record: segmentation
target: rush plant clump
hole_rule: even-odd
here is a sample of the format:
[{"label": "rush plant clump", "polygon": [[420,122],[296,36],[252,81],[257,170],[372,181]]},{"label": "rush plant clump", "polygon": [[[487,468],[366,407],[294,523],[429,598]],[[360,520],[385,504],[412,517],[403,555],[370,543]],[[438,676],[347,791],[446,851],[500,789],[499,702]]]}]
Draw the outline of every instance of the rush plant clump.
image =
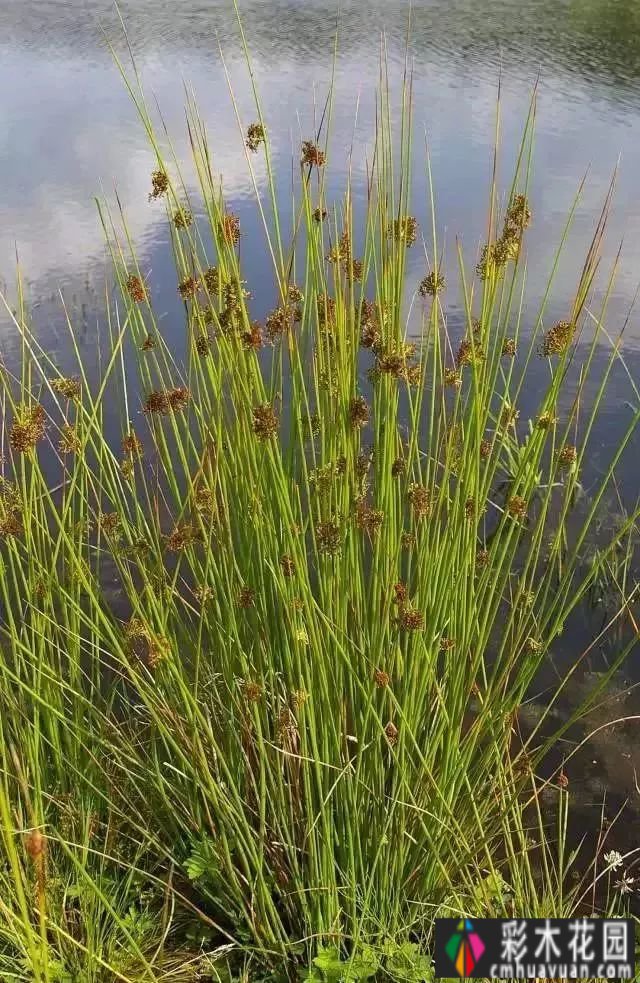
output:
[{"label": "rush plant clump", "polygon": [[[70,329],[74,374],[62,375],[33,331],[25,299],[10,318],[22,341],[22,365],[0,377],[0,979],[47,983],[62,981],[329,980],[430,980],[434,917],[570,916],[596,903],[619,914],[636,885],[608,837],[604,871],[621,869],[617,886],[600,895],[602,860],[588,856],[577,879],[565,844],[569,784],[549,779],[549,751],[561,749],[570,775],[569,725],[593,704],[636,643],[631,543],[639,514],[633,510],[590,552],[588,544],[640,415],[634,408],[623,435],[581,487],[619,346],[611,348],[599,373],[603,315],[592,311],[609,197],[563,321],[553,322],[545,300],[525,302],[532,153],[532,107],[510,188],[491,188],[485,245],[479,256],[450,258],[411,195],[411,77],[404,80],[400,125],[392,130],[388,90],[380,90],[365,195],[347,177],[341,200],[329,175],[327,122],[294,149],[294,195],[278,201],[266,120],[259,102],[237,135],[249,166],[265,161],[270,207],[258,202],[265,256],[259,282],[247,284],[239,220],[209,164],[216,154],[193,101],[186,106],[197,187],[185,187],[149,117],[138,77],[120,63],[156,159],[142,206],[165,216],[186,343],[179,345],[140,270],[132,230],[99,204],[120,297],[104,311],[109,343],[94,381]],[[587,652],[617,628],[615,654],[569,720],[551,713],[571,675],[546,687],[542,719],[526,731],[519,721],[564,630],[615,560],[615,612]],[[407,250],[425,249],[427,273],[417,287],[407,274]],[[597,329],[581,340],[588,307]],[[450,295],[459,320],[447,319]],[[568,371],[582,364],[569,391]]]}]

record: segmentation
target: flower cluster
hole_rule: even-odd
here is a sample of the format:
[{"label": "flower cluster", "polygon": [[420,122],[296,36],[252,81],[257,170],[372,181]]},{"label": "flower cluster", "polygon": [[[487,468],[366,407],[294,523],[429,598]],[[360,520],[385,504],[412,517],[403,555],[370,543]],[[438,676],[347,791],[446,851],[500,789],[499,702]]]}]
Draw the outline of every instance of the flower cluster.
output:
[{"label": "flower cluster", "polygon": [[423,297],[431,296],[434,297],[446,287],[446,281],[444,275],[439,274],[434,270],[424,277],[420,283],[418,289],[418,293]]},{"label": "flower cluster", "polygon": [[540,354],[544,357],[563,354],[569,347],[573,339],[575,331],[575,326],[573,322],[564,320],[558,322],[550,329],[545,334]]},{"label": "flower cluster", "polygon": [[339,523],[333,520],[329,520],[318,523],[315,530],[317,544],[319,552],[329,555],[336,555],[341,552],[343,539],[342,531]]},{"label": "flower cluster", "polygon": [[476,341],[464,338],[461,342],[456,357],[456,365],[459,368],[465,365],[477,365],[485,360],[485,353],[481,346]]},{"label": "flower cluster", "polygon": [[210,293],[217,293],[219,288],[220,279],[218,270],[214,265],[205,270],[202,276],[202,282]]},{"label": "flower cluster", "polygon": [[190,227],[193,221],[193,217],[191,211],[184,207],[179,207],[174,213],[173,218],[173,222],[176,229],[184,230]]},{"label": "flower cluster", "polygon": [[165,636],[154,633],[140,618],[132,617],[124,629],[125,637],[131,649],[144,661],[150,669],[154,669],[170,655],[170,642]]},{"label": "flower cluster", "polygon": [[260,145],[265,141],[265,133],[264,126],[258,122],[254,122],[248,126],[245,144],[248,149],[254,153],[258,150]]},{"label": "flower cluster", "polygon": [[140,277],[134,274],[130,274],[127,278],[125,285],[127,292],[134,303],[143,303],[147,298],[147,291],[145,286]]},{"label": "flower cluster", "polygon": [[44,409],[39,403],[29,406],[22,406],[18,409],[17,416],[12,425],[9,435],[9,439],[12,449],[18,453],[26,453],[33,448],[45,436],[46,416]]},{"label": "flower cluster", "polygon": [[241,235],[240,228],[240,221],[238,215],[231,213],[225,213],[222,218],[222,235],[226,242],[234,246],[238,244]]},{"label": "flower cluster", "polygon": [[575,464],[577,460],[577,449],[575,446],[566,444],[562,447],[558,453],[558,464],[561,469],[571,469]]},{"label": "flower cluster", "polygon": [[149,195],[149,201],[156,200],[164,196],[168,190],[169,184],[168,176],[164,170],[159,169],[152,172],[152,190]]},{"label": "flower cluster", "polygon": [[383,511],[371,507],[363,496],[356,501],[356,510],[355,519],[357,527],[368,534],[370,538],[374,538],[380,530],[384,517]]},{"label": "flower cluster", "polygon": [[389,685],[390,681],[390,677],[388,673],[380,668],[376,668],[374,672],[374,679],[375,685],[379,688],[385,688]]},{"label": "flower cluster", "polygon": [[51,387],[54,391],[70,401],[76,402],[80,399],[81,389],[81,380],[77,377],[59,377],[51,380]]},{"label": "flower cluster", "polygon": [[263,345],[263,339],[262,326],[258,321],[254,321],[250,325],[249,329],[241,333],[241,340],[245,349],[250,350],[257,350]]},{"label": "flower cluster", "polygon": [[408,493],[409,501],[411,505],[413,513],[416,519],[420,520],[429,516],[432,510],[432,496],[430,490],[422,485],[414,483],[410,487]]},{"label": "flower cluster", "polygon": [[59,442],[58,449],[61,454],[76,454],[80,452],[82,446],[75,427],[69,424],[65,424],[62,428]]},{"label": "flower cluster", "polygon": [[163,537],[167,551],[172,552],[180,552],[196,542],[201,541],[202,536],[198,528],[188,522],[178,522],[167,536]]},{"label": "flower cluster", "polygon": [[194,297],[198,289],[199,284],[197,279],[190,275],[187,275],[181,279],[178,285],[178,292],[183,300]]},{"label": "flower cluster", "polygon": [[388,236],[393,238],[396,242],[405,244],[407,248],[411,247],[416,241],[418,224],[415,217],[406,215],[394,221],[389,227],[387,231]]},{"label": "flower cluster", "polygon": [[353,398],[349,405],[349,421],[353,429],[365,427],[369,422],[370,416],[370,410],[365,398],[360,395]]},{"label": "flower cluster", "polygon": [[178,387],[168,390],[153,391],[148,395],[143,407],[144,414],[159,414],[164,415],[185,409],[188,404],[190,397],[189,390],[185,387]]},{"label": "flower cluster", "polygon": [[526,519],[528,506],[526,500],[522,496],[516,495],[510,498],[507,503],[507,510],[510,516],[519,519]]},{"label": "flower cluster", "polygon": [[22,518],[23,506],[20,494],[13,484],[0,476],[0,540],[20,535],[23,531],[23,523]]},{"label": "flower cluster", "polygon": [[324,166],[326,162],[326,154],[321,150],[317,146],[313,141],[308,140],[303,142],[302,147],[302,151],[301,164],[306,165],[320,167]]},{"label": "flower cluster", "polygon": [[254,434],[261,440],[266,441],[277,435],[279,424],[278,418],[271,404],[265,403],[254,407],[252,411],[253,418],[252,427]]},{"label": "flower cluster", "polygon": [[493,275],[501,275],[508,261],[514,261],[518,259],[524,230],[528,227],[531,221],[531,211],[525,196],[517,193],[512,200],[507,210],[501,236],[494,242],[484,246],[476,271],[479,278],[484,280]]}]

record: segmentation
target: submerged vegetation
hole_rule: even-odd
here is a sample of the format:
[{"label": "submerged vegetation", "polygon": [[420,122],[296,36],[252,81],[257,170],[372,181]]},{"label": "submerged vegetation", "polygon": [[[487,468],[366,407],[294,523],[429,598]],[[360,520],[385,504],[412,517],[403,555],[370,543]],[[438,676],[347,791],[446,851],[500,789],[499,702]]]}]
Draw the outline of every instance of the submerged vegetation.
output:
[{"label": "submerged vegetation", "polygon": [[[190,100],[187,121],[199,187],[186,187],[178,159],[156,134],[137,78],[121,67],[158,160],[150,179],[149,208],[165,208],[188,341],[186,364],[178,363],[154,306],[152,287],[123,216],[99,205],[119,290],[106,312],[110,345],[96,386],[76,346],[77,374],[62,376],[32,330],[22,290],[13,320],[23,340],[20,372],[0,374],[3,461],[0,482],[0,979],[48,983],[106,981],[430,979],[433,918],[625,912],[632,876],[603,833],[597,855],[571,854],[566,847],[570,766],[548,770],[548,756],[572,722],[547,713],[525,732],[518,715],[566,622],[604,581],[615,586],[605,631],[618,631],[616,656],[573,714],[577,718],[596,702],[636,641],[630,566],[638,512],[629,512],[585,563],[585,551],[640,415],[637,411],[584,499],[580,484],[594,427],[619,351],[616,345],[599,375],[597,355],[614,268],[587,340],[582,338],[605,230],[608,197],[564,321],[548,323],[549,286],[536,315],[523,321],[533,117],[527,121],[511,190],[490,195],[486,244],[470,272],[461,255],[444,271],[434,217],[411,215],[411,83],[406,74],[399,123],[392,128],[388,89],[382,85],[364,215],[356,216],[349,182],[339,203],[326,199],[331,98],[321,130],[301,141],[292,239],[284,241],[267,127],[260,108],[241,134],[264,228],[265,262],[272,269],[276,303],[262,324],[256,321],[241,262],[242,225],[224,199],[201,117]],[[518,408],[533,364],[547,370],[530,420]],[[449,332],[444,299],[455,283],[465,304],[461,332]],[[405,268],[407,249],[425,253],[423,278],[409,284]],[[253,170],[263,154],[269,193],[263,200]],[[123,408],[117,441],[110,439],[108,422],[117,401]],[[564,380],[579,360],[577,392],[567,400]],[[584,409],[586,380],[597,395]],[[571,674],[547,700],[552,709]]]}]

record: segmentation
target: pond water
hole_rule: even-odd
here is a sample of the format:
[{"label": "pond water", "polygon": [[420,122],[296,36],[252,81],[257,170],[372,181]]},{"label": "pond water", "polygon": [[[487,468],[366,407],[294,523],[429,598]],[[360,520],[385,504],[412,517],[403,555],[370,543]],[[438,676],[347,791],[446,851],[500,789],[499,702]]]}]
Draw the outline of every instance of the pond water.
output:
[{"label": "pond water", "polygon": [[[640,277],[640,2],[627,0],[413,0],[408,42],[414,71],[415,211],[428,229],[424,142],[429,144],[437,203],[437,225],[446,256],[454,265],[457,235],[471,264],[485,231],[487,192],[491,178],[497,86],[501,76],[502,102],[500,185],[505,190],[534,84],[539,78],[535,155],[531,195],[535,219],[527,240],[529,293],[534,303],[541,296],[569,208],[585,173],[586,182],[550,304],[553,316],[565,315],[615,167],[620,164],[603,263],[603,281],[623,239],[623,250],[609,308],[608,330],[616,335],[632,306]],[[116,187],[151,287],[180,332],[179,307],[169,265],[164,210],[147,202],[153,160],[134,108],[103,39],[111,39],[121,57],[127,55],[117,14],[109,0],[0,0],[0,289],[15,297],[16,250],[40,335],[49,353],[63,364],[67,347],[56,291],[63,289],[83,348],[94,347],[107,261],[93,195],[104,193],[112,202]],[[148,97],[158,101],[179,155],[188,155],[184,118],[184,81],[193,86],[232,211],[239,212],[244,230],[242,262],[261,314],[272,302],[270,278],[264,277],[261,238],[249,234],[257,222],[244,155],[221,56],[222,51],[245,125],[256,118],[231,0],[122,0],[120,8]],[[314,133],[314,102],[321,108],[331,76],[337,6],[317,0],[243,0],[241,10],[270,135],[282,198],[286,199],[300,142]],[[381,34],[384,30],[393,87],[398,91],[404,62],[409,6],[395,0],[343,0],[339,16],[329,197],[343,188],[349,146],[354,142],[353,173],[356,197],[363,195],[366,151],[372,142]],[[605,787],[616,805],[628,798],[637,805],[640,752],[633,748],[637,725],[628,725],[606,741],[602,731],[586,758],[596,766],[593,774],[583,771],[583,797],[599,799]],[[626,423],[632,397],[621,371],[595,437],[603,449]],[[612,696],[611,717],[639,711],[640,701],[628,687],[640,674],[632,661]],[[631,374],[640,380],[640,318],[632,311],[626,331],[626,355]],[[19,346],[15,330],[0,306],[0,356],[10,361]],[[626,465],[624,487],[633,502],[637,494],[637,455]],[[424,255],[409,256],[408,277],[423,275]],[[461,302],[452,290],[446,301],[454,318]],[[264,298],[255,288],[263,276]]]}]

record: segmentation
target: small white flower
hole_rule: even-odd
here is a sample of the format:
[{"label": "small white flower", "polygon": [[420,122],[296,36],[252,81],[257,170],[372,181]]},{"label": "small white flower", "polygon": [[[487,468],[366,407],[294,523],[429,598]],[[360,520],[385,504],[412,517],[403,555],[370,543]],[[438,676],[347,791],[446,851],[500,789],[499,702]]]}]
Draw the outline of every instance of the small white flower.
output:
[{"label": "small white flower", "polygon": [[635,878],[629,876],[625,873],[623,873],[622,877],[614,883],[614,887],[622,894],[629,894],[633,892],[634,888]]},{"label": "small white flower", "polygon": [[618,870],[621,866],[623,862],[623,858],[620,852],[613,850],[604,855],[604,860],[610,870]]}]

